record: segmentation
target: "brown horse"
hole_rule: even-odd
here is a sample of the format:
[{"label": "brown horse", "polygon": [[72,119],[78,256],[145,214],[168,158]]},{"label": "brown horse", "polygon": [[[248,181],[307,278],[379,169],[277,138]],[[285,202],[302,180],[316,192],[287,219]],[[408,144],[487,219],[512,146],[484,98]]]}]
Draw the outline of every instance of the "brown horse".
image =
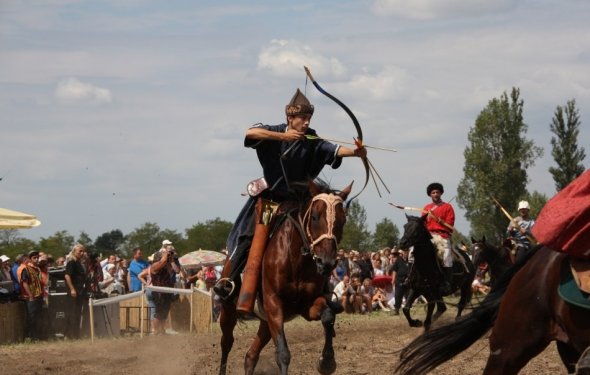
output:
[{"label": "brown horse", "polygon": [[[258,290],[262,305],[262,312],[256,337],[246,354],[244,368],[246,374],[253,374],[261,351],[271,338],[275,345],[275,358],[281,374],[287,374],[291,357],[284,331],[284,323],[299,315],[309,321],[321,320],[324,330],[325,344],[317,366],[318,371],[323,374],[332,374],[336,368],[332,339],[335,335],[334,326],[336,313],[330,302],[331,294],[326,294],[329,277],[336,263],[338,243],[341,239],[346,218],[343,204],[351,190],[352,184],[339,193],[322,188],[310,181],[307,197],[296,204],[294,209],[288,210],[285,216],[276,218],[280,223],[274,230],[266,248],[262,262],[262,276]],[[222,304],[220,319],[222,333],[221,344],[222,354],[219,374],[225,374],[228,356],[234,341],[233,331],[239,317],[236,310],[235,301],[227,301]]]},{"label": "brown horse", "polygon": [[528,253],[504,274],[479,307],[459,321],[435,329],[420,336],[403,349],[397,371],[402,374],[424,374],[463,351],[480,338],[493,326],[490,338],[490,354],[483,374],[516,374],[534,357],[541,353],[552,341],[556,341],[559,354],[568,372],[573,372],[577,361],[584,349],[590,345],[590,310],[566,302],[559,296],[558,289],[563,272],[568,272],[569,264],[568,256],[545,247],[537,247]]}]

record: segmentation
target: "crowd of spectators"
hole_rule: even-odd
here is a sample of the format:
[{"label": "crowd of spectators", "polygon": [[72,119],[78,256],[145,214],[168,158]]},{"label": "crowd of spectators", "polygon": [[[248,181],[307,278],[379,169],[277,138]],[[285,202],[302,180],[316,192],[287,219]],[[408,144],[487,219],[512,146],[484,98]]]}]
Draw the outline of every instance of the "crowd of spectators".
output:
[{"label": "crowd of spectators", "polygon": [[336,266],[332,273],[330,282],[333,288],[333,301],[338,302],[342,305],[346,313],[361,314],[370,313],[376,310],[390,311],[394,314],[398,314],[407,293],[407,285],[406,280],[409,273],[409,267],[407,253],[395,248],[385,248],[378,251],[361,253],[355,250],[346,251],[342,248],[338,252]]},{"label": "crowd of spectators", "polygon": [[[77,243],[68,254],[54,259],[51,255],[36,251],[18,255],[13,259],[5,255],[0,255],[0,299],[6,301],[21,301],[25,304],[26,317],[25,338],[34,341],[49,338],[49,318],[48,307],[52,300],[50,296],[52,273],[56,279],[62,274],[65,287],[61,294],[66,293],[69,299],[67,306],[67,318],[64,336],[74,339],[81,337],[81,320],[90,298],[99,299],[143,290],[144,285],[162,286],[180,288],[194,288],[209,291],[218,279],[221,270],[217,267],[203,267],[190,270],[188,275],[180,265],[172,242],[164,240],[160,249],[146,259],[143,258],[141,248],[134,248],[131,260],[124,259],[112,254],[104,258],[98,253],[92,252],[88,253],[83,245]],[[174,294],[148,291],[146,293],[150,309],[152,332],[156,334],[163,333],[171,302],[175,299]]]}]

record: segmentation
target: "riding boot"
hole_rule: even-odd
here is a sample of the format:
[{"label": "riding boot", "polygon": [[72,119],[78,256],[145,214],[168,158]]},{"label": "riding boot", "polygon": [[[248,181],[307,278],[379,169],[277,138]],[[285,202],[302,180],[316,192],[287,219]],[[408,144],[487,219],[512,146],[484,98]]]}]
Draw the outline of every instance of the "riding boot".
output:
[{"label": "riding boot", "polygon": [[441,287],[441,293],[444,295],[448,295],[452,293],[452,286],[453,272],[453,268],[451,267],[442,267],[444,279],[442,286]]}]

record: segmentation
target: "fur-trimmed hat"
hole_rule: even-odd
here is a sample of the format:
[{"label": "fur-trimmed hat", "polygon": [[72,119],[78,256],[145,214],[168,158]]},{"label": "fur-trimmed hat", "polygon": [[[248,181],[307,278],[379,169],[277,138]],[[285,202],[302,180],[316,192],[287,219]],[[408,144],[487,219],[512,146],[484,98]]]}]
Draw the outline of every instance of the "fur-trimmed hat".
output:
[{"label": "fur-trimmed hat", "polygon": [[444,193],[444,189],[442,184],[437,182],[432,182],[434,183],[429,184],[426,190],[427,191],[427,195],[430,196],[431,192],[434,190],[438,190],[442,193],[440,194]]},{"label": "fur-trimmed hat", "polygon": [[285,112],[287,116],[294,116],[304,114],[313,115],[314,107],[309,101],[303,93],[298,89],[290,101],[286,106]]}]

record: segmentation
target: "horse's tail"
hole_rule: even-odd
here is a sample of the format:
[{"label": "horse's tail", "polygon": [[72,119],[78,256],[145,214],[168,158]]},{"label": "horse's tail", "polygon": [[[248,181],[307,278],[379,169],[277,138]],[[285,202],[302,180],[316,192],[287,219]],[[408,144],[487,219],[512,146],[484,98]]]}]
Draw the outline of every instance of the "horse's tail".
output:
[{"label": "horse's tail", "polygon": [[497,284],[477,308],[467,315],[455,322],[432,329],[419,336],[404,348],[400,355],[400,361],[396,368],[396,372],[403,375],[416,374],[426,374],[443,363],[464,351],[485,334],[493,325],[503,296],[512,278],[536,252],[538,248],[535,248],[513,266],[499,279]]}]

